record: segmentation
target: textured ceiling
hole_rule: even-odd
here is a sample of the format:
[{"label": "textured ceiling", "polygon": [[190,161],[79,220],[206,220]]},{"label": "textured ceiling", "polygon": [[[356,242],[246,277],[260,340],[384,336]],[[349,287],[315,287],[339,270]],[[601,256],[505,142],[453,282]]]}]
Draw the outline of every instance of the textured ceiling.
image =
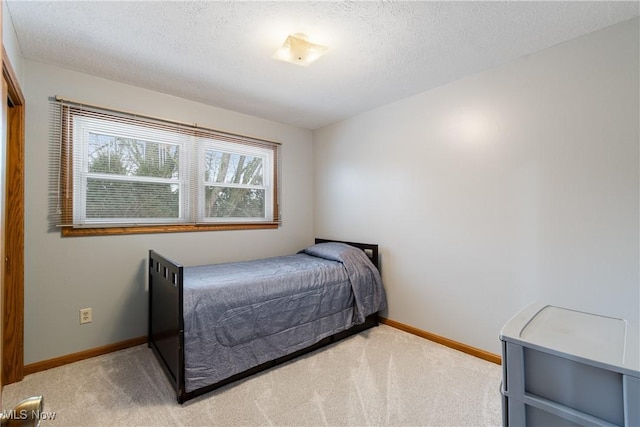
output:
[{"label": "textured ceiling", "polygon": [[[112,1],[6,1],[24,58],[83,72],[236,111],[304,128],[314,129],[446,83],[639,15],[639,2],[517,2],[330,2]],[[308,34],[310,41],[330,46],[328,52],[309,68],[301,67],[272,59],[272,55],[289,33]]]}]

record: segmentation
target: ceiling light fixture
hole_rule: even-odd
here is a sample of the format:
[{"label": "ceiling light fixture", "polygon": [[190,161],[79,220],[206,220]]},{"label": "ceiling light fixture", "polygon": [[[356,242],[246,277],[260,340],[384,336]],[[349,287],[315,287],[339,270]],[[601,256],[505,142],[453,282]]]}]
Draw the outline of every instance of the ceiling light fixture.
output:
[{"label": "ceiling light fixture", "polygon": [[305,34],[297,33],[296,34],[288,36],[283,46],[274,53],[273,58],[287,62],[303,66],[308,66],[322,55],[327,49],[327,47],[310,42]]}]

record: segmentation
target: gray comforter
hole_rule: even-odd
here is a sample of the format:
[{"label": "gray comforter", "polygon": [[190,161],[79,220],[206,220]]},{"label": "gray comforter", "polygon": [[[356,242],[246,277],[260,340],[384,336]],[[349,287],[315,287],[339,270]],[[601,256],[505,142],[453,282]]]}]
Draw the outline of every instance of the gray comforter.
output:
[{"label": "gray comforter", "polygon": [[253,367],[309,346],[327,337],[364,321],[365,317],[386,308],[386,300],[379,273],[364,253],[359,249],[340,243],[320,243],[312,246],[294,255],[243,262],[210,265],[184,268],[184,302],[183,307],[185,343],[185,376],[187,392],[212,384]]}]

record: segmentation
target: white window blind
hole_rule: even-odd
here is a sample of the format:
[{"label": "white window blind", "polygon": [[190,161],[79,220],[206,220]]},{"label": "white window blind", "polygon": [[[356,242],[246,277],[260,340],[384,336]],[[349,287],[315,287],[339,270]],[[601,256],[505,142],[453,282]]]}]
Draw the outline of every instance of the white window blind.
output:
[{"label": "white window blind", "polygon": [[70,102],[57,100],[53,105],[50,153],[52,157],[50,222],[57,227],[134,227],[155,225],[279,223],[280,144],[185,124]]}]

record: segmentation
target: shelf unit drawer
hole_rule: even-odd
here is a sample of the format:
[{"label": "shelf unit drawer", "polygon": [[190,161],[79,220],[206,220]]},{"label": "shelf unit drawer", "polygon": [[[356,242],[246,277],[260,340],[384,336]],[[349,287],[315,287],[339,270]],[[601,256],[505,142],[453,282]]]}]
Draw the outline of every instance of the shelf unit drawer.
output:
[{"label": "shelf unit drawer", "polygon": [[616,372],[591,366],[525,347],[523,351],[524,361],[524,387],[525,393],[568,407],[616,425],[624,425],[624,416],[622,375]]}]

